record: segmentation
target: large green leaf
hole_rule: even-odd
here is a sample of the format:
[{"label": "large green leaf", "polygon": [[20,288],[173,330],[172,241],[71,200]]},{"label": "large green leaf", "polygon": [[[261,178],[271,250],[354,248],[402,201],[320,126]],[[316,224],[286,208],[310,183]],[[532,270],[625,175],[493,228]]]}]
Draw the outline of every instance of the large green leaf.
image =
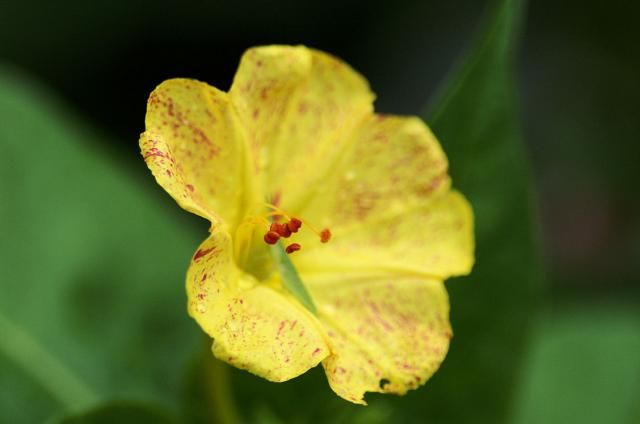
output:
[{"label": "large green leaf", "polygon": [[84,129],[44,90],[8,69],[0,68],[0,226],[0,379],[0,422],[38,422],[53,414],[84,409],[113,396],[160,402],[172,408],[180,388],[183,366],[198,345],[198,331],[186,314],[183,281],[190,252],[199,241],[170,213],[177,209],[161,202],[159,188],[153,194],[108,152],[95,150],[94,134]]},{"label": "large green leaf", "polygon": [[518,108],[516,103],[513,59],[522,13],[523,2],[519,0],[505,0],[496,3],[493,16],[485,32],[456,71],[427,115],[427,120],[442,143],[449,157],[453,184],[468,197],[474,208],[476,243],[476,263],[471,276],[447,282],[451,300],[451,317],[455,335],[446,361],[427,389],[417,394],[413,399],[421,398],[419,410],[430,422],[451,422],[498,423],[506,421],[512,402],[513,387],[516,383],[533,314],[538,305],[541,277],[540,265],[537,253],[530,176],[518,124]]}]

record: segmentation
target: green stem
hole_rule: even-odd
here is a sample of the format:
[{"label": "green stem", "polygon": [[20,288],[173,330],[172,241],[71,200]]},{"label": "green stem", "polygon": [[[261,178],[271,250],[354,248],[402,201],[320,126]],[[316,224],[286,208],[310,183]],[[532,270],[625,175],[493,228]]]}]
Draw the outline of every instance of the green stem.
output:
[{"label": "green stem", "polygon": [[63,405],[67,410],[74,411],[96,403],[98,399],[97,394],[74,374],[72,370],[68,368],[32,336],[18,325],[0,313],[0,352],[17,364],[46,390],[53,397]]},{"label": "green stem", "polygon": [[233,398],[230,372],[230,366],[214,357],[211,351],[211,340],[207,338],[206,345],[206,349],[204,349],[202,361],[203,361],[204,377],[206,382],[205,387],[207,391],[206,397],[210,400],[211,404],[209,411],[212,422],[223,424],[236,424],[240,422]]}]

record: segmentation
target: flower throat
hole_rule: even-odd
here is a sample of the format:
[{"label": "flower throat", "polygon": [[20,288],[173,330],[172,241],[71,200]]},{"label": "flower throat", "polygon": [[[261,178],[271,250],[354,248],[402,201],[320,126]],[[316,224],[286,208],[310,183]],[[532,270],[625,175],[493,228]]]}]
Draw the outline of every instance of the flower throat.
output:
[{"label": "flower throat", "polygon": [[290,215],[271,203],[264,203],[261,207],[267,208],[267,212],[257,215],[253,215],[246,218],[240,223],[236,230],[234,244],[234,253],[237,264],[258,277],[264,277],[267,271],[259,272],[259,268],[265,268],[264,252],[268,252],[267,245],[274,245],[281,241],[287,245],[284,249],[287,254],[291,254],[302,249],[302,244],[295,242],[284,242],[288,239],[292,239],[301,230],[307,229],[313,232],[318,236],[321,243],[328,243],[333,235],[327,227],[319,231],[303,219]]}]

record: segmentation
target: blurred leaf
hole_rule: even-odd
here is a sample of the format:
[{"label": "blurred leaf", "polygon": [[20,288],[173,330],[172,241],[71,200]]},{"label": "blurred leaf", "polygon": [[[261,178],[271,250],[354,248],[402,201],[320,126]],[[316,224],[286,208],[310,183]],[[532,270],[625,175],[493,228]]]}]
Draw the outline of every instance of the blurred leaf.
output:
[{"label": "blurred leaf", "polygon": [[533,348],[524,371],[524,384],[517,406],[514,422],[519,424],[538,423],[579,423],[583,424],[614,423],[637,423],[638,394],[640,390],[640,315],[638,305],[633,305],[633,309],[618,305],[582,305],[578,308],[566,306],[556,308],[558,313],[549,314],[536,331]]},{"label": "blurred leaf", "polygon": [[448,155],[454,185],[468,197],[473,206],[476,222],[476,264],[470,276],[447,282],[451,301],[451,316],[455,337],[443,366],[426,388],[403,399],[404,409],[431,422],[454,422],[499,423],[506,420],[511,407],[513,389],[521,364],[531,318],[539,297],[541,272],[536,246],[532,194],[528,164],[524,154],[518,121],[514,79],[513,56],[522,14],[522,0],[506,0],[495,3],[494,13],[484,33],[458,68],[438,98],[427,119]]},{"label": "blurred leaf", "polygon": [[2,232],[0,244],[0,378],[6,390],[0,390],[0,422],[38,422],[53,414],[84,409],[105,398],[120,397],[160,402],[169,407],[174,407],[182,376],[181,371],[189,356],[198,346],[198,330],[185,314],[184,271],[197,241],[168,211],[174,210],[151,196],[116,159],[105,152],[91,149],[96,143],[84,142],[97,137],[64,112],[64,107],[32,82],[7,69],[0,68],[0,224]]},{"label": "blurred leaf", "polygon": [[162,424],[170,424],[175,422],[167,413],[151,407],[125,402],[117,402],[96,408],[88,412],[67,417],[59,421],[60,424]]}]

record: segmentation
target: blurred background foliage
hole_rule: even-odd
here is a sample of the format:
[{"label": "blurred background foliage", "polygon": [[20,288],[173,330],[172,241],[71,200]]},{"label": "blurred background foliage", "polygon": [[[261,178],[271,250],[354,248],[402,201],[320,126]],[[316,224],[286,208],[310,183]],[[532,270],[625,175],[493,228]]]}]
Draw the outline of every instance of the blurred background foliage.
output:
[{"label": "blurred background foliage", "polygon": [[[314,422],[634,423],[640,421],[640,256],[640,206],[635,188],[640,172],[640,68],[638,15],[640,4],[590,1],[417,1],[229,2],[189,0],[177,4],[146,0],[119,2],[70,0],[56,3],[42,1],[2,2],[0,11],[0,422],[213,422],[236,417],[247,423]],[[378,96],[376,109],[390,113],[421,114],[435,130],[449,156],[454,183],[474,204],[477,222],[477,265],[470,277],[449,281],[455,337],[443,367],[426,386],[401,398],[370,395],[368,408],[351,405],[332,395],[320,368],[288,383],[273,384],[212,361],[199,329],[186,315],[183,276],[193,250],[206,233],[206,223],[181,211],[154,182],[139,155],[137,137],[142,130],[147,94],[163,79],[179,76],[197,78],[226,90],[242,53],[249,46],[270,43],[306,44],[339,55],[367,77]]]}]

